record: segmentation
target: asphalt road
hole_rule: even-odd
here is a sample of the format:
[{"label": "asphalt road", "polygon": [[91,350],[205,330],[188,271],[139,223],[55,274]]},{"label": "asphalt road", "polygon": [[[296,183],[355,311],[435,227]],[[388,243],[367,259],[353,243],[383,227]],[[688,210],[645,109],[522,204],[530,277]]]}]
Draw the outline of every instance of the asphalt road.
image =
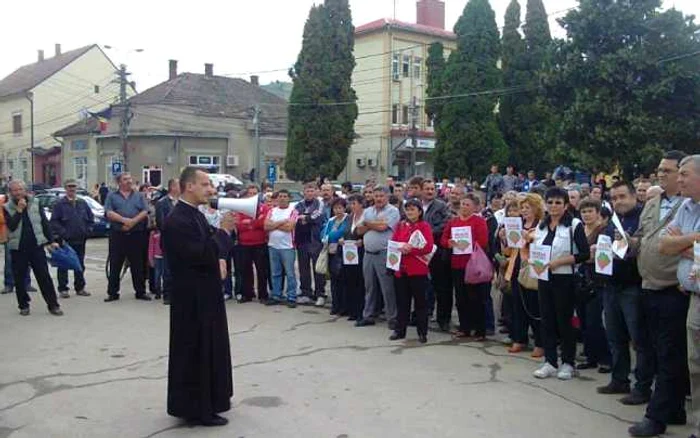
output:
[{"label": "asphalt road", "polygon": [[[595,386],[607,383],[604,377],[590,370],[574,381],[536,380],[530,374],[539,365],[526,354],[508,355],[500,342],[458,343],[443,334],[431,332],[426,346],[417,343],[412,329],[406,342],[390,342],[386,326],[355,328],[343,318],[330,317],[326,308],[267,308],[256,303],[227,303],[234,364],[235,393],[234,408],[226,415],[231,421],[227,427],[212,429],[190,428],[165,415],[168,329],[168,308],[159,302],[134,301],[128,280],[119,302],[103,303],[106,287],[104,268],[106,240],[89,241],[87,276],[92,297],[61,300],[66,316],[59,318],[47,314],[40,296],[35,293],[31,317],[18,316],[14,295],[0,295],[0,437],[244,437],[498,437],[624,437],[631,422],[643,418],[643,407],[624,407],[612,396],[596,395]],[[690,427],[670,427],[668,436],[686,437]]]}]

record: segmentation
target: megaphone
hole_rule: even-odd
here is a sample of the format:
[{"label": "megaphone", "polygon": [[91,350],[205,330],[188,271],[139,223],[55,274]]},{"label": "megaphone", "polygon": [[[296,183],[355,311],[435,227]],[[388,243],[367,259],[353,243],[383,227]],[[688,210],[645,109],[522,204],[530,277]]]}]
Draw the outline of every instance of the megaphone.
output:
[{"label": "megaphone", "polygon": [[214,198],[209,201],[212,208],[217,209],[224,212],[228,211],[232,211],[237,213],[241,213],[253,218],[257,217],[258,203],[258,196],[246,198],[241,199],[237,198]]}]

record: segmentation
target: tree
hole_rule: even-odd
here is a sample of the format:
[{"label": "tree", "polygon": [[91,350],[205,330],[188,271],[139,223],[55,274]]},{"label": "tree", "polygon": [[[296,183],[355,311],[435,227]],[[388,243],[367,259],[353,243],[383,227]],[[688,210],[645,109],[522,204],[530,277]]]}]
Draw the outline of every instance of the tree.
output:
[{"label": "tree", "polygon": [[558,42],[545,76],[547,97],[559,114],[559,154],[573,165],[610,171],[618,166],[629,175],[635,167],[642,169],[656,161],[662,150],[681,149],[692,152],[700,148],[700,57],[692,54],[700,50],[700,42],[694,34],[699,29],[692,19],[673,9],[660,12],[660,0],[640,0],[632,2],[612,2],[605,0],[581,0],[579,8],[568,13],[560,22],[567,32],[567,40]]},{"label": "tree", "polygon": [[439,118],[440,112],[442,108],[443,99],[434,99],[443,95],[443,80],[446,64],[444,54],[444,45],[440,42],[436,42],[430,45],[428,52],[428,57],[426,61],[427,73],[427,82],[426,95],[428,98],[425,104],[425,109],[426,115],[436,123]]},{"label": "tree", "polygon": [[491,162],[504,163],[507,158],[507,148],[499,129],[495,114],[498,98],[494,91],[502,85],[501,73],[497,65],[500,55],[499,31],[496,24],[494,12],[487,0],[469,0],[455,27],[457,38],[457,49],[452,52],[446,65],[443,84],[443,105],[436,129],[437,143],[435,153],[435,170],[438,175],[451,177],[472,175],[476,176],[485,175]]},{"label": "tree", "polygon": [[320,174],[335,179],[346,165],[349,149],[355,137],[354,124],[358,113],[355,92],[351,84],[352,74],[355,64],[353,53],[354,43],[354,29],[348,0],[325,0],[324,4],[312,7],[305,26],[301,52],[294,67],[290,72],[293,84],[288,113],[288,139],[285,169],[289,177],[295,180],[309,180]]}]

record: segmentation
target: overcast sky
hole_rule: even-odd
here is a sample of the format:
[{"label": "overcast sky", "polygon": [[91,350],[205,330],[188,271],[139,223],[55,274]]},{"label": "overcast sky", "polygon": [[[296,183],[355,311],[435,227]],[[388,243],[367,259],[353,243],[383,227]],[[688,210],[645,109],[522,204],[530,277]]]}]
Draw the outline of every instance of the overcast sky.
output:
[{"label": "overcast sky", "polygon": [[[178,2],[123,0],[113,3],[90,0],[73,0],[51,1],[23,0],[3,3],[3,22],[0,28],[0,79],[20,66],[36,61],[37,49],[44,49],[47,57],[53,56],[55,43],[61,43],[64,51],[90,44],[110,45],[116,48],[105,51],[116,64],[127,63],[140,92],[167,79],[168,59],[178,59],[180,71],[203,73],[205,62],[214,63],[214,74],[247,77],[251,74],[260,74],[262,84],[275,80],[287,80],[286,70],[294,63],[300,48],[303,28],[310,6],[322,0],[198,0],[184,8],[177,6]],[[350,0],[355,26],[394,15],[394,2],[397,20],[416,22],[415,0]],[[554,35],[565,36],[554,20],[564,14],[562,10],[577,5],[577,0],[545,0]],[[677,8],[688,14],[700,15],[700,0],[666,0],[664,6]],[[446,0],[447,27],[451,30],[463,9],[467,0]],[[509,0],[491,0],[500,27]],[[526,0],[520,0],[524,17]],[[144,49],[140,54],[132,50]]]}]

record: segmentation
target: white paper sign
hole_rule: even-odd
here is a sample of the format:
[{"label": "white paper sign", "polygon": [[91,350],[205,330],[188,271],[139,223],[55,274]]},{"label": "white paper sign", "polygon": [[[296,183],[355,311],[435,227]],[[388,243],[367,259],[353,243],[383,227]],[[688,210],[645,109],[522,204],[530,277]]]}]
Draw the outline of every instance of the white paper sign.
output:
[{"label": "white paper sign", "polygon": [[425,255],[419,256],[418,257],[419,260],[427,265],[429,265],[435,253],[436,253],[437,247],[436,245],[433,245],[432,249],[430,253]]},{"label": "white paper sign", "polygon": [[694,246],[694,263],[692,267],[691,276],[693,276],[697,285],[700,286],[700,242],[695,241]]},{"label": "white paper sign", "polygon": [[612,241],[610,237],[605,235],[599,235],[596,246],[595,261],[595,272],[602,275],[613,276],[613,254]]},{"label": "white paper sign", "polygon": [[403,246],[403,242],[388,241],[387,253],[386,266],[389,269],[396,271],[400,269],[402,254],[399,249]]},{"label": "white paper sign", "polygon": [[507,245],[510,248],[523,248],[525,242],[523,236],[522,218],[518,217],[505,217],[504,220],[505,230]]},{"label": "white paper sign", "polygon": [[549,266],[551,255],[551,251],[552,247],[549,245],[538,245],[534,244],[530,246],[530,252],[528,265],[530,272],[529,274],[531,278],[536,278],[540,280],[549,281]]},{"label": "white paper sign", "polygon": [[358,248],[357,241],[352,240],[344,241],[343,248],[343,265],[359,265],[359,252]]},{"label": "white paper sign", "polygon": [[427,244],[427,242],[425,238],[422,233],[418,230],[417,230],[412,233],[412,234],[409,239],[409,244],[413,247],[419,249],[423,249]]},{"label": "white paper sign", "polygon": [[453,249],[453,254],[458,255],[472,254],[473,250],[472,231],[470,226],[463,227],[457,227],[451,228],[451,238],[457,243]]},{"label": "white paper sign", "polygon": [[615,255],[620,259],[624,259],[628,249],[629,245],[627,240],[627,236],[617,214],[613,214],[612,221],[618,233],[622,236],[622,240],[615,240],[612,245],[612,249]]}]

